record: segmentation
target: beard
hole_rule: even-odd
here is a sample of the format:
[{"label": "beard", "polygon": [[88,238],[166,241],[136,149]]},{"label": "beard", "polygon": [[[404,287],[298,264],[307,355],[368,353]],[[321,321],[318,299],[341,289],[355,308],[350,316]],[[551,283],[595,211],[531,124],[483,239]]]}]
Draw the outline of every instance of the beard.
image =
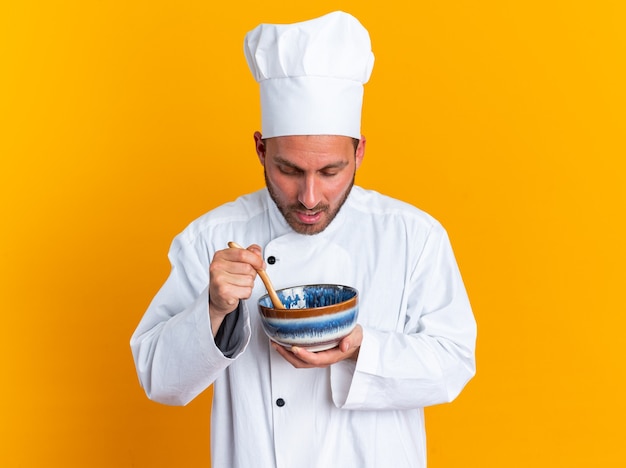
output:
[{"label": "beard", "polygon": [[314,207],[314,211],[322,213],[322,218],[319,223],[311,224],[307,224],[300,222],[295,212],[308,212],[312,211],[299,202],[297,204],[287,205],[282,203],[279,199],[276,189],[268,178],[265,169],[264,174],[267,189],[271,198],[274,202],[288,224],[296,233],[307,235],[314,235],[324,231],[337,215],[347,199],[355,182],[355,174],[353,174],[351,181],[335,207],[325,204],[319,204]]}]

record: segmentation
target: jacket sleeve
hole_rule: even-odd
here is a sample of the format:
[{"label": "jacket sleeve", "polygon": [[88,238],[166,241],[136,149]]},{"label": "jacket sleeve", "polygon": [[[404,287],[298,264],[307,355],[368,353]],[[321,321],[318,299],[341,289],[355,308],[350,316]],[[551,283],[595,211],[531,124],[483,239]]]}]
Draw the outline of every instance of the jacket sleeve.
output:
[{"label": "jacket sleeve", "polygon": [[421,254],[405,285],[408,298],[405,311],[400,311],[404,325],[402,330],[387,331],[364,327],[362,343],[357,361],[343,361],[331,367],[331,382],[335,406],[346,409],[411,409],[449,402],[456,398],[466,384],[475,375],[475,358],[476,324],[464,286],[447,235],[441,226],[435,226],[428,238]]},{"label": "jacket sleeve", "polygon": [[185,405],[208,387],[226,367],[243,352],[250,338],[250,325],[248,311],[243,300],[240,305],[237,335],[240,343],[234,343],[231,358],[226,357],[214,343],[208,310],[208,276],[209,254],[207,246],[196,246],[183,233],[174,240],[170,249],[169,256],[172,268],[169,277],[152,301],[131,338],[130,344],[139,380],[148,397],[155,401],[170,405]]}]

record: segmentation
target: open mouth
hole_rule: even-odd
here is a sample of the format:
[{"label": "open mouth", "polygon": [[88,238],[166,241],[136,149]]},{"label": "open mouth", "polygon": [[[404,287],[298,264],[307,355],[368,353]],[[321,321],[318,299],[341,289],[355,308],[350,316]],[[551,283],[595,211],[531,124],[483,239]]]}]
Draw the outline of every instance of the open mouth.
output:
[{"label": "open mouth", "polygon": [[322,216],[323,211],[313,212],[315,213],[296,211],[296,215],[299,221],[304,224],[313,224],[318,223]]}]

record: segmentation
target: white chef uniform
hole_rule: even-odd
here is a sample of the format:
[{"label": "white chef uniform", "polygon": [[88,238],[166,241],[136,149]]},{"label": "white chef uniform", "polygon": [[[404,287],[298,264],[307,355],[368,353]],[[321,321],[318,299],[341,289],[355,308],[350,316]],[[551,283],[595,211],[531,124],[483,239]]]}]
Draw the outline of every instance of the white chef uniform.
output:
[{"label": "white chef uniform", "polygon": [[[474,374],[476,326],[464,286],[446,233],[436,220],[413,206],[355,186],[342,209],[326,230],[314,236],[298,235],[288,226],[265,189],[225,205],[196,220],[174,240],[169,255],[172,267],[170,276],[152,302],[132,338],[131,344],[140,381],[150,398],[168,404],[185,404],[214,382],[211,435],[212,468],[395,467],[425,467],[426,459],[423,407],[453,400]],[[268,272],[276,288],[315,283],[336,283],[356,287],[360,296],[359,322],[363,328],[363,341],[357,361],[343,361],[324,369],[295,369],[273,350],[258,321],[257,299],[266,292],[258,277],[251,298],[241,304],[235,335],[239,337],[231,358],[225,357],[213,340],[208,312],[208,271],[212,255],[233,240],[243,245],[257,243],[263,248]]]}]

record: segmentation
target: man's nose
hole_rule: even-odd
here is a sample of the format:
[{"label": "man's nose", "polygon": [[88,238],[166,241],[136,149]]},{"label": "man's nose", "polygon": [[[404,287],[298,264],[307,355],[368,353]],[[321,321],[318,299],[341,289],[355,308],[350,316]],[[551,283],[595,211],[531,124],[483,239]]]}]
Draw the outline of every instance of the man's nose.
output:
[{"label": "man's nose", "polygon": [[312,209],[316,207],[319,202],[318,186],[313,175],[305,176],[300,192],[298,200],[306,209]]}]

